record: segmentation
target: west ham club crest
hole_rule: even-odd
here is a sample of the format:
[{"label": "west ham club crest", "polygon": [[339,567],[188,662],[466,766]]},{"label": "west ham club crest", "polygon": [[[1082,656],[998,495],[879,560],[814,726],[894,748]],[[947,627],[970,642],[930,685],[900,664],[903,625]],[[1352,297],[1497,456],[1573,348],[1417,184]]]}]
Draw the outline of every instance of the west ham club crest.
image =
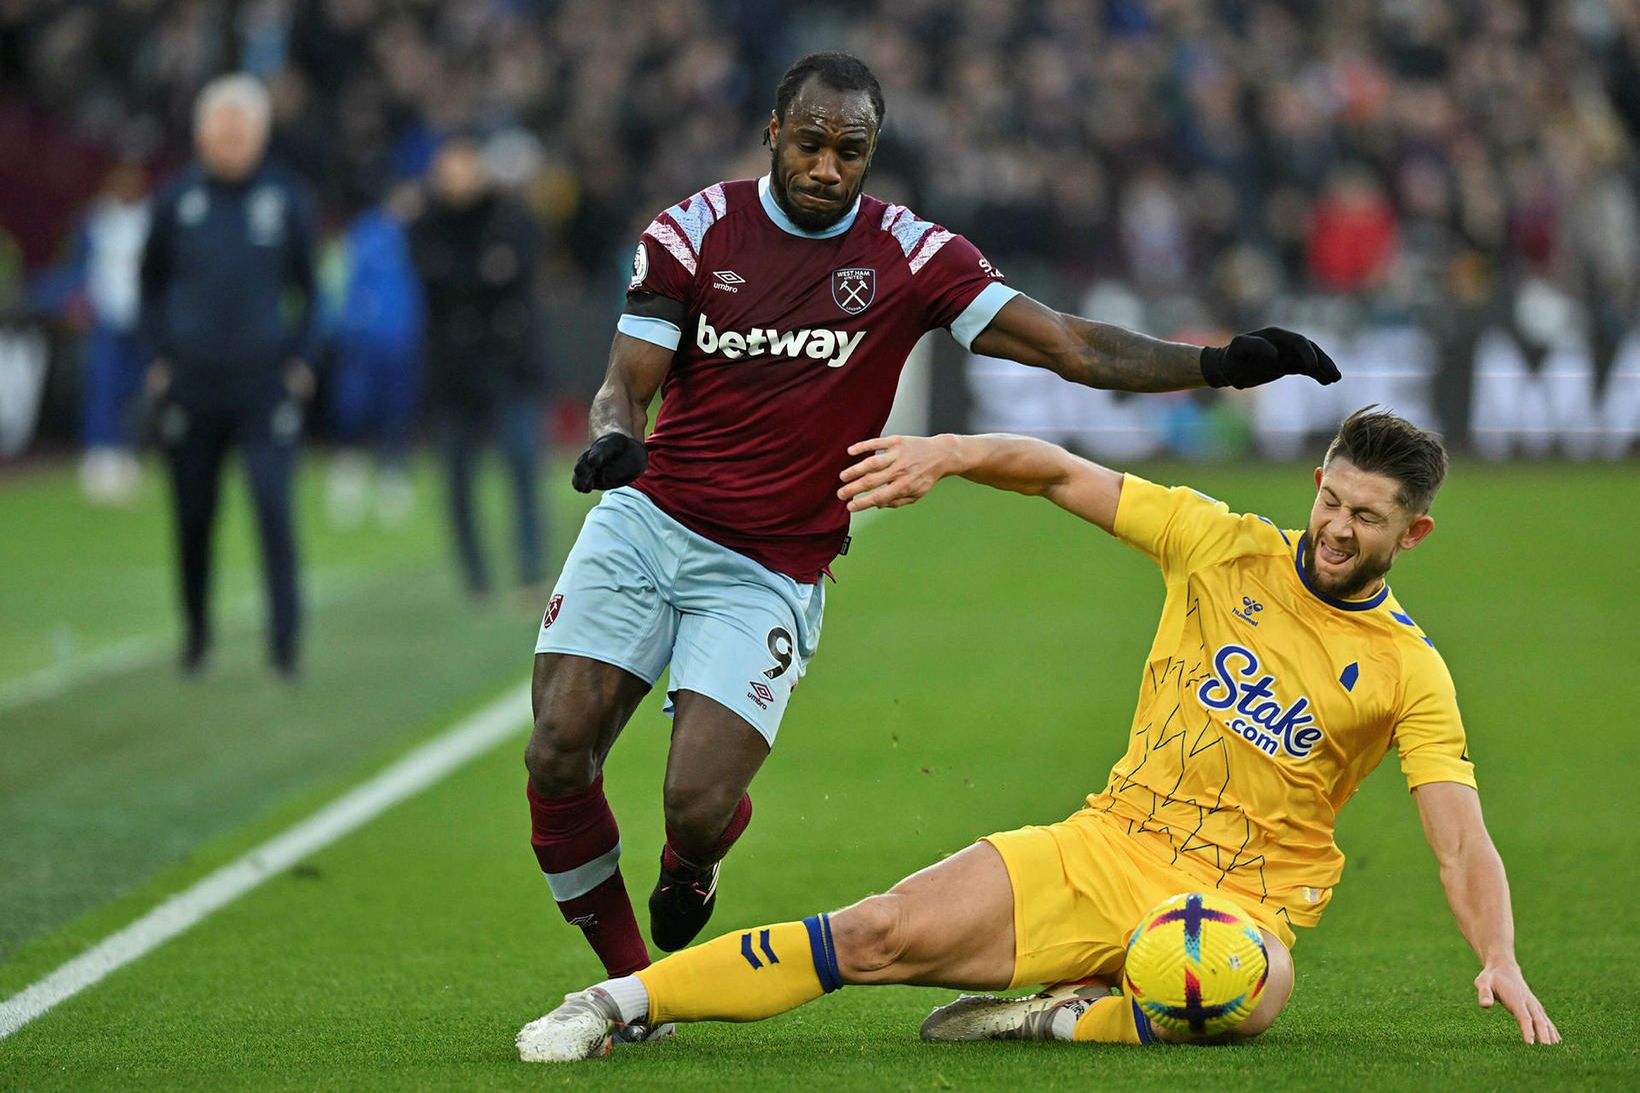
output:
[{"label": "west ham club crest", "polygon": [[867,308],[875,297],[875,269],[852,268],[833,271],[831,286],[834,300],[843,311],[851,315],[858,314]]}]

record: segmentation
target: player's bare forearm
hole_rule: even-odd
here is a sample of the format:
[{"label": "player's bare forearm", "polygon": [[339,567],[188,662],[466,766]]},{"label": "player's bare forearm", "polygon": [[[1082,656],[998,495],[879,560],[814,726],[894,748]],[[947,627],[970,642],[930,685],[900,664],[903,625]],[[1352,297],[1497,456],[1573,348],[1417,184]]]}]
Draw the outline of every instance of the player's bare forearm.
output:
[{"label": "player's bare forearm", "polygon": [[1488,837],[1483,836],[1462,846],[1440,864],[1440,875],[1449,905],[1461,931],[1483,965],[1517,966],[1511,903],[1506,873],[1501,858]]},{"label": "player's bare forearm", "polygon": [[973,343],[974,352],[1048,369],[1069,380],[1096,388],[1150,392],[1196,388],[1206,384],[1200,367],[1201,347],[1161,340],[1119,327],[1053,311],[1029,297],[1019,296],[1008,302]]},{"label": "player's bare forearm", "polygon": [[869,508],[901,507],[923,497],[942,477],[959,476],[989,487],[1042,497],[1108,530],[1112,530],[1123,476],[1041,440],[1004,434],[968,436],[944,434],[932,437],[891,436],[861,442],[850,447],[849,454],[863,458],[843,471],[839,495],[853,512]]},{"label": "player's bare forearm", "polygon": [[1485,826],[1475,789],[1458,783],[1436,782],[1418,786],[1413,792],[1427,840],[1436,858],[1447,899],[1461,930],[1483,964],[1493,961],[1512,965],[1515,961],[1512,916],[1507,878],[1502,861]]},{"label": "player's bare forearm", "polygon": [[1206,383],[1200,367],[1201,347],[1158,339],[1114,325],[1066,316],[1067,323],[1078,342],[1069,354],[1062,356],[1057,371],[1065,378],[1091,387],[1138,392],[1172,391],[1203,387]]},{"label": "player's bare forearm", "polygon": [[629,388],[612,375],[606,378],[595,397],[589,412],[589,442],[612,433],[621,433],[639,440],[644,437],[647,426],[647,401],[639,402],[631,396]]},{"label": "player's bare forearm", "polygon": [[1458,926],[1483,964],[1474,982],[1478,1004],[1487,1009],[1499,1001],[1518,1022],[1525,1043],[1560,1043],[1558,1030],[1525,980],[1516,958],[1510,893],[1505,868],[1482,819],[1478,796],[1472,786],[1440,782],[1417,786],[1414,793],[1427,838],[1439,864],[1442,884]]},{"label": "player's bare forearm", "polygon": [[649,405],[673,357],[672,349],[618,332],[612,344],[607,374],[589,412],[589,446],[578,459],[572,473],[572,484],[578,492],[612,489],[630,484],[644,473],[648,461],[644,443]]},{"label": "player's bare forearm", "polygon": [[1053,445],[1033,438],[1006,434],[987,434],[969,436],[947,435],[931,439],[943,442],[947,455],[947,475],[957,475],[985,486],[1030,495],[1042,495],[1064,481],[1067,475],[1071,454]]},{"label": "player's bare forearm", "polygon": [[589,412],[589,440],[593,441],[612,433],[620,433],[641,441],[645,435],[648,421],[648,408],[672,358],[673,351],[617,332],[611,347],[608,370]]},{"label": "player's bare forearm", "polygon": [[1288,375],[1303,375],[1325,385],[1339,380],[1340,372],[1327,354],[1305,336],[1271,326],[1236,336],[1227,346],[1206,348],[1158,339],[1124,328],[1057,312],[1021,294],[1005,303],[971,345],[974,352],[1048,369],[1071,381],[1098,388],[1143,392],[1182,390],[1206,386],[1248,388]]}]

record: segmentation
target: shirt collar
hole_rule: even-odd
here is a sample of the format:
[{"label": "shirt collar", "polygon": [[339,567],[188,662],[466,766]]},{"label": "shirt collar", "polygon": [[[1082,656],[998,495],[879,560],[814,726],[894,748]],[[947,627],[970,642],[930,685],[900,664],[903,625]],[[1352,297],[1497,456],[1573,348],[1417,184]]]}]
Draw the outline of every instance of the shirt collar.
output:
[{"label": "shirt collar", "polygon": [[1310,594],[1329,606],[1346,611],[1366,611],[1377,607],[1383,603],[1389,594],[1389,586],[1384,582],[1377,591],[1365,599],[1347,600],[1331,596],[1311,586],[1302,561],[1309,546],[1306,533],[1299,537],[1294,557],[1295,567],[1299,580]]},{"label": "shirt collar", "polygon": [[852,227],[859,212],[861,197],[857,197],[851,208],[839,221],[828,228],[818,232],[806,231],[797,226],[778,205],[770,190],[770,175],[765,175],[758,180],[758,193],[763,209],[776,226],[786,233],[804,238],[817,239],[831,238],[845,233]]}]

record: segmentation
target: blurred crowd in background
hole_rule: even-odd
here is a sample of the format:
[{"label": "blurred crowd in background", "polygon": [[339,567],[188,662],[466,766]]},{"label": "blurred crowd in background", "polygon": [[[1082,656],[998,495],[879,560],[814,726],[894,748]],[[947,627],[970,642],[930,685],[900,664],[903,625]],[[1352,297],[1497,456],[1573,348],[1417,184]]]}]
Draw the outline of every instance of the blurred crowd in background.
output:
[{"label": "blurred crowd in background", "polygon": [[[810,48],[848,48],[870,63],[886,87],[886,129],[868,188],[969,236],[1023,288],[1070,310],[1096,285],[1117,286],[1148,331],[1208,335],[1268,323],[1301,299],[1332,308],[1329,323],[1414,322],[1440,339],[1496,321],[1542,347],[1573,331],[1608,357],[1640,306],[1640,4],[1632,0],[865,0],[790,5],[743,0],[0,0],[0,310],[73,309],[74,293],[39,289],[72,253],[87,210],[135,197],[188,157],[191,100],[206,79],[237,67],[266,80],[275,100],[274,154],[310,182],[332,239],[374,205],[413,216],[419,180],[445,134],[477,134],[489,174],[530,208],[539,225],[539,349],[565,402],[584,401],[596,387],[635,235],[655,212],[716,179],[762,174],[768,162],[758,140],[780,71]],[[346,251],[331,250],[331,284],[345,280]]]}]

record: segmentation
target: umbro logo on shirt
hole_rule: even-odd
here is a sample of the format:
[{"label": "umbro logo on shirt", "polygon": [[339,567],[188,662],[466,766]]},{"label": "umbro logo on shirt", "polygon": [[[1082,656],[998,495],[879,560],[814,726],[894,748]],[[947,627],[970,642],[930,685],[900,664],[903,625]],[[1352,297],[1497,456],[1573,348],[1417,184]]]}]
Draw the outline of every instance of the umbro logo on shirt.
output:
[{"label": "umbro logo on shirt", "polygon": [[712,286],[721,291],[738,292],[737,286],[745,283],[745,278],[731,270],[714,271],[713,276],[717,283]]}]

